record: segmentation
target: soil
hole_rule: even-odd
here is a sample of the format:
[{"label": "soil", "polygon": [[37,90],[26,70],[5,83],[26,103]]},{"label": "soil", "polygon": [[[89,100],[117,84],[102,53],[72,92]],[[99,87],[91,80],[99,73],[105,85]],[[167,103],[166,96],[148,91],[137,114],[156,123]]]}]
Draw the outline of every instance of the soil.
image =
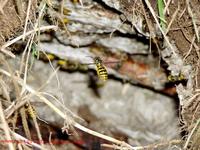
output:
[{"label": "soil", "polygon": [[[25,21],[27,9],[28,4],[26,0],[21,0],[23,1],[17,0],[13,0],[9,1],[9,0],[7,2],[3,0],[2,1],[4,2],[1,2],[2,4],[0,7],[0,46],[9,39],[10,39],[17,36],[17,33],[21,33],[22,32]],[[29,19],[33,18],[36,6],[36,0],[33,0],[32,3],[30,11]],[[4,7],[3,4],[3,3],[5,3]]]},{"label": "soil", "polygon": [[[200,58],[199,52],[199,48],[198,48],[200,45],[197,40],[196,38],[194,42],[196,46],[193,45],[191,51],[192,52],[189,52],[194,35],[196,37],[192,20],[191,16],[189,15],[187,5],[185,1],[174,1],[174,3],[170,4],[169,9],[170,14],[167,17],[167,22],[169,22],[172,18],[172,16],[179,7],[179,10],[173,22],[170,30],[168,36],[169,34],[170,39],[175,41],[177,48],[178,46],[179,53],[184,59],[185,57],[185,64],[189,64],[192,65],[194,70],[197,71],[199,67],[199,56]],[[196,24],[199,25],[200,15],[200,8],[199,1],[197,0],[193,0],[189,2],[191,3],[190,4],[195,21],[196,19]],[[200,87],[200,83],[197,82],[196,85],[193,85],[197,88],[199,88]],[[198,72],[197,75],[197,80],[200,79],[200,75],[199,74],[200,72]]]},{"label": "soil", "polygon": [[[194,72],[193,83],[194,83],[193,87],[197,89],[200,87],[200,83],[198,82],[200,78],[199,65],[199,59],[200,57],[199,52],[199,48],[200,44],[197,40],[197,38],[195,38],[194,44],[193,45],[191,49],[191,45],[194,37],[196,37],[195,33],[194,27],[191,16],[188,11],[186,1],[174,1],[174,3],[170,5],[169,9],[170,15],[166,17],[168,22],[172,19],[172,15],[179,7],[179,10],[176,17],[175,18],[168,35],[169,35],[170,39],[175,41],[177,48],[178,46],[179,53],[183,58],[185,64],[190,64],[192,67]],[[199,97],[197,97],[190,103],[185,105],[182,109],[182,116],[186,126],[191,130],[192,123],[200,117],[199,111],[200,113],[199,102]],[[200,15],[200,4],[198,0],[194,0],[190,1],[190,7],[191,7],[194,18],[196,21],[197,26],[199,25]]]}]

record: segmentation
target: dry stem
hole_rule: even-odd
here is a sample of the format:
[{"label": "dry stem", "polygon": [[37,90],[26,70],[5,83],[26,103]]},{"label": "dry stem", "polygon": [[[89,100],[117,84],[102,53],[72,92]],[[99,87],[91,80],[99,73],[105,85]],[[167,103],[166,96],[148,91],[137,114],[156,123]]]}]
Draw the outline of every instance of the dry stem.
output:
[{"label": "dry stem", "polygon": [[29,0],[28,5],[26,17],[24,29],[23,36],[23,42],[25,39],[25,33],[27,29],[28,20],[29,20],[30,9],[32,1],[33,0]]},{"label": "dry stem", "polygon": [[174,49],[169,41],[168,37],[165,35],[165,33],[161,27],[158,20],[156,16],[156,14],[151,6],[150,2],[147,0],[145,0],[145,2],[149,9],[153,17],[156,22],[156,23],[162,34],[167,44],[172,51],[174,55],[175,54],[176,54],[174,50]]},{"label": "dry stem", "polygon": [[12,131],[10,131],[15,138],[19,140],[24,141],[24,143],[31,145],[39,149],[44,150],[48,150],[44,148],[39,145],[40,144],[34,143],[34,142],[29,140],[18,134]]},{"label": "dry stem", "polygon": [[[40,31],[51,30],[52,29],[56,30],[57,28],[57,26],[53,25],[49,25],[51,26],[45,26],[37,28],[33,30],[29,31],[25,33],[25,36],[27,36],[35,32]],[[1,47],[1,51],[3,51],[4,49],[4,52],[6,48],[18,41],[22,39],[24,36],[24,34],[21,35],[12,40],[7,42]]]},{"label": "dry stem", "polygon": [[165,34],[166,36],[172,24],[175,19],[180,8],[179,4],[178,6],[178,9],[176,10],[172,16],[172,18],[168,25],[166,30]]},{"label": "dry stem", "polygon": [[[9,128],[5,118],[4,113],[2,108],[2,104],[0,100],[0,116],[3,127],[3,129],[5,133],[6,140],[11,141],[12,141],[9,131]],[[14,146],[12,142],[8,142],[8,146],[10,150],[14,150]]]},{"label": "dry stem", "polygon": [[1,5],[0,7],[0,11],[3,15],[4,13],[3,9],[6,4],[7,4],[8,0],[4,0]]},{"label": "dry stem", "polygon": [[195,126],[192,130],[188,137],[186,142],[184,146],[184,149],[187,149],[188,146],[191,138],[192,138],[192,136],[194,133],[200,122],[200,118],[195,125]]},{"label": "dry stem", "polygon": [[196,36],[196,37],[199,42],[199,32],[196,24],[196,20],[192,12],[190,5],[190,1],[188,0],[186,0],[186,3],[188,11],[189,14],[192,19],[193,24]]}]

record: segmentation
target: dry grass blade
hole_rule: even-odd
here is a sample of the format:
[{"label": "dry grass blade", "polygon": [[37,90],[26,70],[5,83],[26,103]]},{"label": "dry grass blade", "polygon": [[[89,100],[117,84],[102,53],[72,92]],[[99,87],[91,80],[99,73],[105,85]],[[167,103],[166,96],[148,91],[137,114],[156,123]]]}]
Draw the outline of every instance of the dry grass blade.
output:
[{"label": "dry grass blade", "polygon": [[169,15],[169,11],[168,8],[171,2],[171,0],[168,0],[166,4],[165,0],[164,1],[165,3],[164,14],[168,13],[166,14]]},{"label": "dry grass blade", "polygon": [[200,118],[195,125],[195,126],[192,130],[188,137],[184,146],[184,149],[188,149],[187,148],[192,137],[196,130],[199,125],[200,121]]},{"label": "dry grass blade", "polygon": [[0,86],[2,87],[3,93],[5,94],[5,98],[9,101],[7,102],[11,102],[10,95],[9,97],[8,87],[4,81],[0,78]]},{"label": "dry grass blade", "polygon": [[6,118],[7,119],[17,110],[21,107],[24,106],[24,105],[28,100],[29,99],[31,98],[32,94],[27,94],[29,95],[24,96],[24,98],[23,98],[19,101],[17,103],[13,102],[6,110],[4,110]]},{"label": "dry grass blade", "polygon": [[[29,31],[25,33],[25,36],[27,36],[35,32],[40,31],[51,30],[52,29],[56,30],[57,28],[57,26],[53,25],[49,25],[51,26],[45,26],[37,28],[33,30]],[[21,35],[12,40],[7,42],[1,47],[1,51],[5,50],[5,48],[9,47],[11,45],[20,40],[24,37],[24,34]]]},{"label": "dry grass blade", "polygon": [[10,41],[6,42],[0,49],[0,51],[9,56],[13,58],[15,58],[15,55],[11,52],[5,49],[16,42],[20,40],[25,36],[27,36],[33,33],[38,31],[42,31],[54,29],[56,30],[57,28],[57,26],[51,25],[49,26],[45,26],[38,28],[35,29],[27,32],[27,33],[24,34],[26,35],[23,34]]},{"label": "dry grass blade", "polygon": [[178,9],[176,10],[172,16],[172,18],[169,23],[166,30],[165,35],[167,35],[168,31],[169,31],[171,26],[177,15],[179,10],[180,10],[180,5],[178,5]]},{"label": "dry grass blade", "polygon": [[52,132],[50,132],[49,139],[49,143],[51,147],[52,150],[56,150],[55,146],[53,145],[51,140]]},{"label": "dry grass blade", "polygon": [[[7,123],[3,112],[1,100],[0,103],[0,115],[1,121],[3,126],[2,126],[5,133],[6,140],[11,141],[12,141],[12,140],[11,136],[9,132],[9,128]],[[8,142],[8,147],[10,150],[14,150],[14,146],[12,142]]]},{"label": "dry grass blade", "polygon": [[23,42],[25,39],[25,35],[27,28],[28,21],[29,19],[30,9],[32,2],[32,0],[29,0],[28,5],[26,17],[24,29],[23,36]]},{"label": "dry grass blade", "polygon": [[158,20],[156,16],[156,14],[152,7],[151,6],[151,5],[148,0],[145,0],[145,2],[149,9],[153,17],[156,22],[156,23],[162,34],[166,42],[166,43],[172,51],[175,55],[176,54],[174,50],[174,49],[169,41],[168,37],[165,35],[165,33],[161,27]]},{"label": "dry grass blade", "polygon": [[5,54],[13,58],[15,58],[15,55],[11,52],[3,48],[1,48],[0,51]]},{"label": "dry grass blade", "polygon": [[196,20],[191,9],[190,5],[190,1],[188,0],[186,0],[187,7],[188,11],[189,14],[192,19],[192,21],[194,28],[197,40],[199,41],[199,32],[196,24]]},{"label": "dry grass blade", "polygon": [[27,145],[31,145],[36,148],[43,150],[48,150],[42,147],[38,144],[33,142],[34,141],[31,141],[16,133],[12,131],[10,131],[15,138],[21,141],[25,141],[23,142],[27,144]]},{"label": "dry grass blade", "polygon": [[[23,61],[27,50],[28,49],[27,55],[25,63],[25,67],[24,67],[23,62],[22,60],[20,71],[20,74],[24,73],[22,74],[24,74],[24,84],[26,84],[27,79],[28,67],[28,63],[31,51],[31,47],[33,42],[34,36],[36,34],[33,33],[29,39],[29,40],[24,51],[23,56]],[[25,90],[23,86],[20,94],[20,95],[24,95],[23,94]],[[24,68],[24,72],[23,72],[23,68]]]},{"label": "dry grass blade", "polygon": [[25,132],[26,137],[30,140],[31,140],[31,134],[29,128],[27,119],[26,115],[27,115],[25,111],[25,108],[23,107],[21,107],[19,111],[22,121],[22,125]]},{"label": "dry grass blade", "polygon": [[52,1],[50,0],[45,0],[48,6],[51,7],[52,7]]},{"label": "dry grass blade", "polygon": [[0,11],[3,15],[4,13],[3,9],[6,4],[7,4],[8,0],[4,0],[0,7]]},{"label": "dry grass blade", "polygon": [[[168,141],[157,144],[151,144],[146,146],[142,146],[132,147],[131,150],[141,150],[152,149],[157,148],[157,149],[163,146],[174,145],[179,144],[183,141],[179,140],[170,140],[172,141]],[[103,147],[115,149],[119,149],[120,150],[124,148],[118,145],[103,144],[100,145]]]},{"label": "dry grass blade", "polygon": [[184,57],[183,60],[184,60],[189,56],[191,52],[196,38],[194,34],[192,41],[190,45],[190,47],[187,53]]}]

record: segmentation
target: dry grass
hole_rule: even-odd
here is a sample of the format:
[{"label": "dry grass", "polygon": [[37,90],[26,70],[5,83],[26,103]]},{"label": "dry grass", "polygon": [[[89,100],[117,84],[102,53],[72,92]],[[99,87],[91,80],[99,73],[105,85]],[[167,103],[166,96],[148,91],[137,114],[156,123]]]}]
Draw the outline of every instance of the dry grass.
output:
[{"label": "dry grass", "polygon": [[[31,3],[33,1],[29,0],[28,7],[26,15],[26,20],[23,34],[17,37],[10,41],[7,41],[0,49],[3,53],[13,58],[13,59],[17,59],[14,54],[7,50],[9,46],[13,44],[22,39],[28,41],[26,47],[24,51],[20,70],[14,70],[13,71],[11,67],[4,58],[1,58],[6,65],[8,70],[0,68],[0,73],[9,80],[13,81],[14,88],[17,94],[16,101],[11,102],[8,88],[4,85],[7,85],[7,82],[1,79],[0,84],[7,101],[9,102],[9,105],[5,110],[2,105],[2,102],[0,102],[0,118],[2,122],[2,128],[4,132],[6,140],[10,140],[15,139],[20,140],[24,140],[29,141],[26,138],[12,131],[8,125],[7,119],[26,103],[30,101],[28,100],[31,96],[35,96],[39,98],[41,102],[45,103],[51,109],[55,112],[55,114],[61,117],[66,124],[64,129],[69,131],[69,128],[76,128],[92,135],[103,139],[114,144],[112,145],[104,144],[101,146],[116,149],[130,149],[137,150],[150,148],[161,147],[164,145],[175,145],[184,142],[180,140],[175,140],[152,145],[138,147],[134,147],[124,142],[108,136],[99,133],[83,126],[74,120],[74,118],[70,117],[64,112],[58,108],[45,97],[46,95],[50,96],[55,99],[56,102],[62,104],[60,101],[48,93],[42,92],[43,87],[47,86],[53,76],[57,76],[57,69],[52,68],[54,69],[54,73],[53,73],[42,87],[38,89],[34,89],[34,88],[27,84],[28,66],[28,62],[30,55],[31,51],[31,47],[36,37],[38,43],[39,41],[40,32],[43,31],[52,29],[56,30],[58,27],[53,25],[49,26],[40,26],[40,21],[42,17],[46,5],[43,0],[41,4],[41,9],[38,17],[34,24],[33,29],[28,31],[27,26],[28,26],[30,9]],[[165,41],[174,54],[176,53],[173,48],[172,44],[167,36],[167,34],[170,29],[173,22],[176,18],[179,10],[179,8],[174,12],[171,20],[168,25],[167,29],[164,31],[161,27],[155,11],[154,10],[148,0],[145,0],[145,4],[146,4],[163,36]],[[190,15],[192,19],[193,26],[195,31],[195,34],[191,42],[191,46],[185,58],[190,54],[193,46],[195,47],[198,52],[199,48],[195,43],[195,39],[199,40],[199,29],[196,24],[196,20],[194,19],[192,11],[188,0],[187,1],[187,8]],[[199,125],[199,119],[193,128],[190,133],[184,145],[184,149],[187,149],[188,146]],[[42,141],[42,137],[40,131],[36,118],[35,117],[34,122],[39,140]],[[21,144],[31,145],[36,148],[45,149],[41,142],[40,145],[33,142],[28,143],[23,143]],[[191,98],[186,101],[183,105],[188,105],[200,94],[196,92]],[[164,10],[164,14],[169,12],[169,6],[171,1],[169,0],[166,2],[166,6]],[[15,148],[12,142],[7,144],[10,150],[14,150]],[[77,116],[72,113],[71,110],[64,106],[63,105],[64,110],[68,111],[73,116]],[[52,2],[47,0],[47,5],[51,6]],[[20,74],[24,74],[24,78],[20,78]],[[3,4],[0,10],[3,14]],[[144,16],[148,24],[147,16]],[[19,75],[15,75],[17,71],[18,71]],[[57,77],[58,83],[59,85],[59,80]],[[153,31],[150,29],[151,33]],[[151,27],[150,25],[147,26]]]}]

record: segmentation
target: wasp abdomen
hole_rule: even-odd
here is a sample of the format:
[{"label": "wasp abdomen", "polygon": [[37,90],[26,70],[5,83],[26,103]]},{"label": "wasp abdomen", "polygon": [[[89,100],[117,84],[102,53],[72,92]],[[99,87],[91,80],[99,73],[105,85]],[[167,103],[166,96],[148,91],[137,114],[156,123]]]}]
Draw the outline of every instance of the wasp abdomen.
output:
[{"label": "wasp abdomen", "polygon": [[107,80],[108,76],[106,68],[100,63],[96,64],[97,69],[97,73],[100,80],[105,81]]}]

